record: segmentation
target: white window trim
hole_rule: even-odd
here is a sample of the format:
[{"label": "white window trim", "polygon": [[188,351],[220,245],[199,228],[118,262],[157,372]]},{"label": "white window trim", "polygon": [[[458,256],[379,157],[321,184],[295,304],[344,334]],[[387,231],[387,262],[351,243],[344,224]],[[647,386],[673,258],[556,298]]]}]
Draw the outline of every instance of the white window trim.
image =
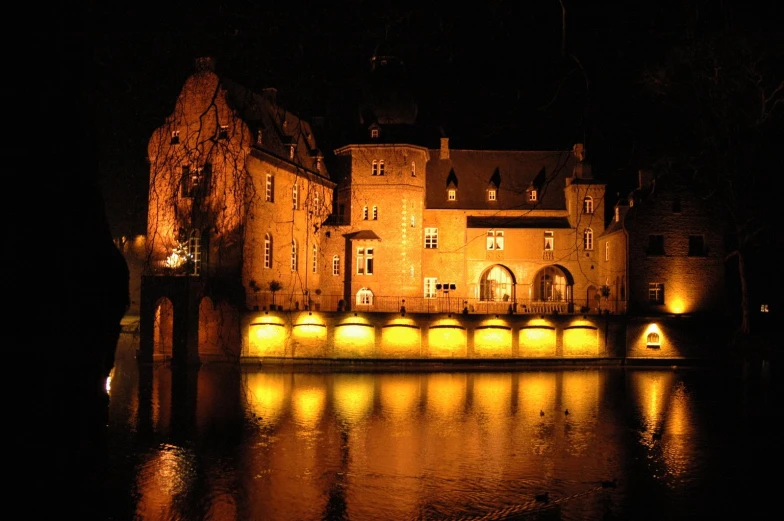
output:
[{"label": "white window trim", "polygon": [[449,189],[448,192],[448,200],[451,201],[456,201],[456,190],[454,189]]},{"label": "white window trim", "polygon": [[424,245],[425,249],[438,249],[438,228],[431,227],[429,228],[425,228],[424,239]]},{"label": "white window trim", "polygon": [[437,299],[438,295],[436,288],[437,281],[437,277],[424,277],[424,283],[423,294],[425,299]]},{"label": "white window trim", "polygon": [[339,276],[340,274],[340,257],[337,255],[333,255],[332,262],[332,275],[335,276]]},{"label": "white window trim", "polygon": [[488,200],[491,201],[496,201],[496,190],[492,190],[492,189],[488,191]]}]

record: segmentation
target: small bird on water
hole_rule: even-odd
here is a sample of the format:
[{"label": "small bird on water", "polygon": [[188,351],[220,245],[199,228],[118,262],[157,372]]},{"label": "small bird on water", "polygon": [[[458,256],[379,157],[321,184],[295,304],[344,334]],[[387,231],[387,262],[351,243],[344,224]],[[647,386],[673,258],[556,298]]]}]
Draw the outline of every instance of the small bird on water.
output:
[{"label": "small bird on water", "polygon": [[569,415],[569,410],[567,409],[569,408],[565,409],[564,413],[565,415]]},{"label": "small bird on water", "polygon": [[542,416],[542,418],[545,414],[543,410],[540,410],[540,416]]}]

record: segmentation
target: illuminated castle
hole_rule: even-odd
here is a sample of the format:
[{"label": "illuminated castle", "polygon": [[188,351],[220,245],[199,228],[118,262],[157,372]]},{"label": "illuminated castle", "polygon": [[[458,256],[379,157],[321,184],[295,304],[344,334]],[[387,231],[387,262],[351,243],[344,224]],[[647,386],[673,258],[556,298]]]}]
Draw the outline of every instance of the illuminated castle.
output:
[{"label": "illuminated castle", "polygon": [[[448,135],[427,132],[416,124],[417,106],[399,83],[390,93],[388,77],[401,64],[392,57],[376,56],[372,62],[377,85],[359,112],[358,133],[334,150],[334,160],[327,163],[310,124],[278,105],[274,88],[258,94],[217,75],[211,58],[198,59],[196,72],[186,80],[172,113],[149,141],[150,183],[145,281],[142,285],[142,307],[157,320],[167,313],[164,297],[179,278],[188,280],[191,297],[202,313],[264,311],[338,311],[493,314],[548,314],[627,313],[627,302],[641,313],[684,313],[715,305],[723,285],[723,267],[716,260],[721,244],[704,235],[703,220],[692,218],[687,252],[681,242],[662,238],[675,230],[677,216],[694,216],[685,199],[678,215],[665,218],[642,209],[652,205],[651,191],[643,186],[615,208],[615,217],[605,230],[605,184],[594,178],[582,143],[560,150],[539,151],[451,149]],[[710,292],[692,291],[694,277],[709,277]],[[204,328],[192,321],[171,328],[185,332]],[[669,244],[663,254],[649,248]]]}]

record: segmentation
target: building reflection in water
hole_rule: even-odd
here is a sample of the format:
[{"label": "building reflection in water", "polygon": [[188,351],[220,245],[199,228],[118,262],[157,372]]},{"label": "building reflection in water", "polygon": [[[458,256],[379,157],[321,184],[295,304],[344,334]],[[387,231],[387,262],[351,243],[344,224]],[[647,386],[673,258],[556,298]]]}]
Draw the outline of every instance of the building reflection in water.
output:
[{"label": "building reflection in water", "polygon": [[[227,519],[408,519],[491,515],[493,511],[524,512],[538,508],[533,496],[547,490],[552,498],[571,498],[558,504],[563,519],[601,516],[620,509],[627,474],[641,450],[646,453],[648,477],[675,489],[699,464],[700,414],[693,394],[676,371],[662,369],[629,371],[619,368],[386,373],[265,371],[258,368],[218,369],[208,364],[178,383],[170,368],[163,366],[140,372],[138,386],[116,378],[112,387],[114,422],[122,426],[149,426],[151,438],[159,441],[133,456],[135,511],[140,518],[176,518],[180,515]],[[609,493],[600,482],[620,477]]]}]

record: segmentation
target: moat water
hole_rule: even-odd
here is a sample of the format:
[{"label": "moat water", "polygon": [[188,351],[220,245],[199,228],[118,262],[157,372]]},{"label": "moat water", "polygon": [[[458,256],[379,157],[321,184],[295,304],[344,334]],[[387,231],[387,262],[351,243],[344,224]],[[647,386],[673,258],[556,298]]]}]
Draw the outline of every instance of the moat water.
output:
[{"label": "moat water", "polygon": [[248,520],[281,521],[340,520],[490,520],[537,519],[560,520],[665,520],[715,518],[766,519],[780,513],[779,464],[781,460],[782,377],[776,365],[762,361],[715,367],[589,367],[391,372],[382,370],[290,369],[220,363],[181,372],[165,364],[139,365],[134,357],[138,341],[123,334],[111,383],[109,427],[110,472],[105,486],[113,520]]}]

